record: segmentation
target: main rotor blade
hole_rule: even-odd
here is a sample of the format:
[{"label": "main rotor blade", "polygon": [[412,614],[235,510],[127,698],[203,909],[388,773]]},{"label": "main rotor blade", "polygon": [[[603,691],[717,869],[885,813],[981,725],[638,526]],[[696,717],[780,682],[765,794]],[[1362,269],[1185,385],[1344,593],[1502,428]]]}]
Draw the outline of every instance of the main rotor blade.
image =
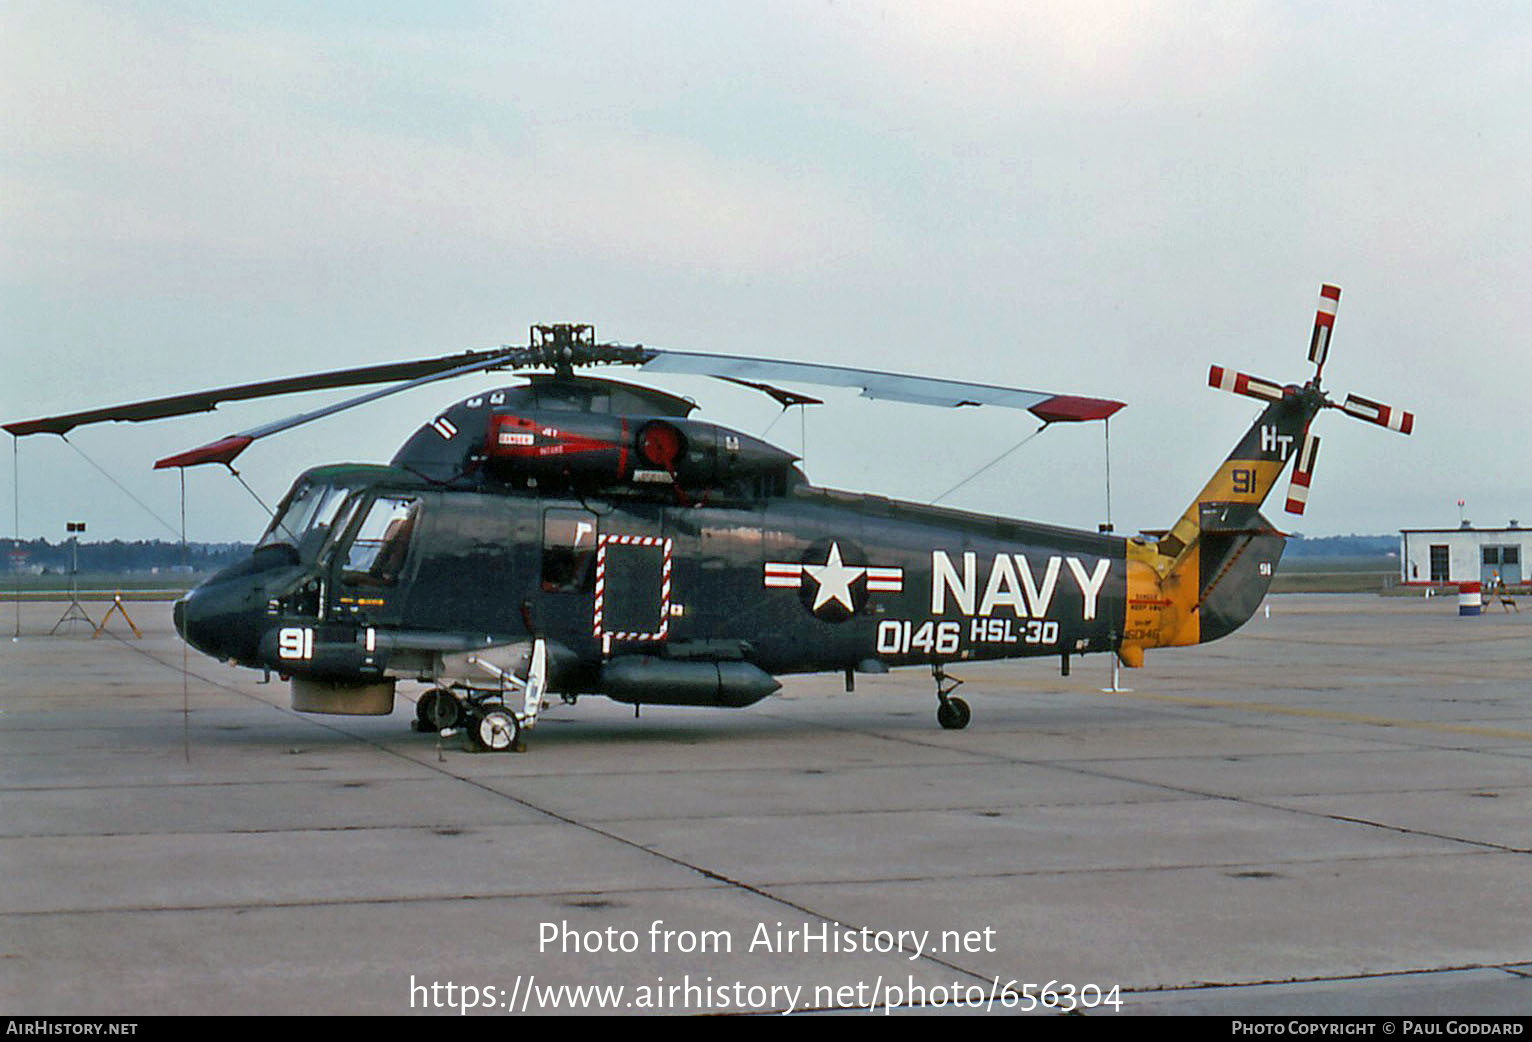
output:
[{"label": "main rotor blade", "polygon": [[204,446],[162,459],[154,464],[155,469],[190,466],[213,462],[228,464],[255,440],[395,394],[446,379],[512,364],[521,353],[520,348],[496,352],[470,353],[487,355],[445,371],[432,373],[391,387],[371,392],[230,435]]},{"label": "main rotor blade", "polygon": [[990,405],[1027,410],[1047,423],[1106,419],[1125,405],[1118,401],[819,364],[664,350],[635,345],[596,343],[578,337],[537,341],[537,331],[564,331],[566,327],[534,327],[534,343],[525,347],[509,347],[327,372],[225,387],[0,425],[15,437],[39,433],[65,434],[80,425],[111,421],[139,422],[212,411],[221,403],[318,390],[400,381],[397,385],[226,436],[210,444],[159,460],[155,468],[182,467],[211,462],[231,463],[254,440],[425,384],[482,371],[549,367],[565,374],[578,365],[630,364],[657,372],[689,373],[714,376],[763,389],[785,405],[811,403],[816,400],[752,379],[761,376],[859,388],[864,397],[945,406]]},{"label": "main rotor blade", "polygon": [[639,365],[644,371],[712,376],[742,382],[784,379],[859,389],[863,397],[949,407],[987,405],[1026,410],[1047,422],[1075,422],[1106,419],[1126,404],[1113,400],[1065,395],[1001,386],[915,376],[822,364],[645,348],[654,356]]},{"label": "main rotor blade", "polygon": [[717,378],[742,386],[761,391],[776,401],[785,409],[795,406],[818,405],[825,404],[822,400],[794,391],[763,382],[745,380],[729,376],[723,376]]},{"label": "main rotor blade", "polygon": [[5,424],[2,429],[18,437],[38,433],[65,434],[80,425],[110,421],[139,422],[212,411],[221,403],[302,392],[404,380],[409,381],[446,372],[457,373],[497,367],[500,361],[510,365],[523,349],[502,349],[486,351],[471,351],[435,358],[362,367],[239,385]]}]

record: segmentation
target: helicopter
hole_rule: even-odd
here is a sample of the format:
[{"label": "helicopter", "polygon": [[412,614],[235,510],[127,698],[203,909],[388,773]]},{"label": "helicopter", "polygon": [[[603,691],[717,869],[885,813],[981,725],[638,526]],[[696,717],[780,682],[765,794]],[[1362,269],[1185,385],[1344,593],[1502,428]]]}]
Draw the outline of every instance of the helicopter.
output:
[{"label": "helicopter", "polygon": [[818,364],[600,343],[591,324],[533,325],[527,345],[267,381],[2,425],[13,436],[67,432],[84,423],[152,420],[214,409],[221,402],[385,382],[391,385],[158,460],[156,468],[227,465],[258,439],[437,380],[506,369],[525,375],[526,383],[473,393],[424,422],[386,465],[345,463],[313,467],[298,477],[248,557],[205,580],[173,605],[174,627],[199,652],[289,681],[293,709],[320,714],[389,715],[399,681],[424,683],[414,727],[446,736],[464,733],[480,750],[520,750],[551,701],[595,694],[639,706],[750,706],[779,690],[781,675],[841,672],[850,691],[855,677],[913,665],[932,670],[941,728],[964,729],[972,714],[948,668],[959,662],[1051,656],[1067,676],[1073,656],[1107,652],[1136,669],[1149,649],[1209,642],[1233,632],[1254,614],[1268,589],[1287,538],[1259,510],[1292,460],[1286,510],[1303,513],[1319,450],[1310,424],[1326,408],[1409,435],[1414,414],[1351,394],[1336,403],[1320,386],[1341,291],[1323,285],[1310,343],[1311,379],[1287,386],[1213,365],[1210,386],[1262,401],[1263,410],[1171,528],[1123,537],[824,488],[809,483],[794,455],[759,438],[689,416],[696,403],[661,390],[575,371],[596,366],[630,365],[648,373],[707,374],[764,392],[785,408],[821,401],[768,380],[860,388],[863,396],[941,406],[991,405],[1024,410],[1047,425],[1110,418],[1123,402]]}]

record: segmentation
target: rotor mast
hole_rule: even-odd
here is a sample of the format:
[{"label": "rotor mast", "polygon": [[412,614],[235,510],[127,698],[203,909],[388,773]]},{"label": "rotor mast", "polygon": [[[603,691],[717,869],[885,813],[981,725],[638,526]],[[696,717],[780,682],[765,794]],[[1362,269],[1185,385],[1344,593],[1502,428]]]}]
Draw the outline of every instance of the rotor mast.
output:
[{"label": "rotor mast", "polygon": [[528,347],[524,358],[516,360],[519,367],[543,365],[553,369],[557,377],[571,377],[575,368],[580,366],[624,364],[640,366],[654,357],[654,352],[645,350],[642,345],[597,343],[595,325],[590,323],[555,323],[551,324],[535,324],[530,327]]}]

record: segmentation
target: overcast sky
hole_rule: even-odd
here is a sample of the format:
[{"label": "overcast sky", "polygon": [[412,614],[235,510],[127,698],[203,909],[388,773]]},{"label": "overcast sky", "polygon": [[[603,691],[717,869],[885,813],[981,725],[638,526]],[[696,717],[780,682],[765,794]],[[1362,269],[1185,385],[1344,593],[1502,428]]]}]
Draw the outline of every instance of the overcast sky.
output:
[{"label": "overcast sky", "polygon": [[[1282,514],[1280,486],[1266,510],[1281,526],[1316,535],[1457,524],[1459,497],[1476,523],[1532,522],[1532,479],[1525,464],[1532,362],[1524,342],[1532,305],[1532,10],[1525,5],[1179,3],[860,2],[399,4],[6,2],[0,21],[0,421],[310,371],[524,342],[531,322],[594,321],[603,339],[922,373],[1127,401],[1111,425],[1112,514],[1119,531],[1168,526],[1255,415],[1257,404],[1206,387],[1209,363],[1300,383],[1319,284],[1344,288],[1325,384],[1416,411],[1409,439],[1329,412],[1307,518]],[[188,420],[106,425],[19,442],[20,534],[62,540],[66,520],[86,520],[91,538],[174,538],[180,522],[176,473],[151,471],[153,460],[339,396],[239,404]],[[816,483],[927,501],[1035,428],[1028,414],[865,402],[829,389],[806,420],[806,471]],[[1093,528],[1106,512],[1101,424],[1054,428],[944,502],[972,509]],[[429,387],[256,444],[237,464],[256,493],[273,504],[303,468],[337,460],[382,460],[445,404],[509,379],[502,374]],[[189,539],[253,539],[266,524],[262,508],[220,467],[187,473]],[[778,412],[770,400],[714,381],[669,379],[662,386],[702,401],[700,417],[760,434]],[[11,460],[3,463],[1,533],[14,527]],[[791,414],[768,437],[798,452],[800,419]],[[148,510],[100,476],[86,456],[126,485]]]}]

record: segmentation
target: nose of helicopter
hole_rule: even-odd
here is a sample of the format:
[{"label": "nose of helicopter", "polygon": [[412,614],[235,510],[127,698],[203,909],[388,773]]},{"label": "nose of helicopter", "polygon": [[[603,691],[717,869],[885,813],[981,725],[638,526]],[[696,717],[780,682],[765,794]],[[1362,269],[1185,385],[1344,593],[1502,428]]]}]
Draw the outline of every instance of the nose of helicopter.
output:
[{"label": "nose of helicopter", "polygon": [[240,660],[246,657],[252,645],[249,635],[249,582],[220,582],[210,581],[187,593],[173,606],[173,621],[178,632],[192,647],[215,658]]},{"label": "nose of helicopter", "polygon": [[219,573],[175,601],[173,608],[173,621],[176,629],[187,643],[199,651],[218,659],[247,663],[254,661],[266,620],[266,585],[256,576]]}]

